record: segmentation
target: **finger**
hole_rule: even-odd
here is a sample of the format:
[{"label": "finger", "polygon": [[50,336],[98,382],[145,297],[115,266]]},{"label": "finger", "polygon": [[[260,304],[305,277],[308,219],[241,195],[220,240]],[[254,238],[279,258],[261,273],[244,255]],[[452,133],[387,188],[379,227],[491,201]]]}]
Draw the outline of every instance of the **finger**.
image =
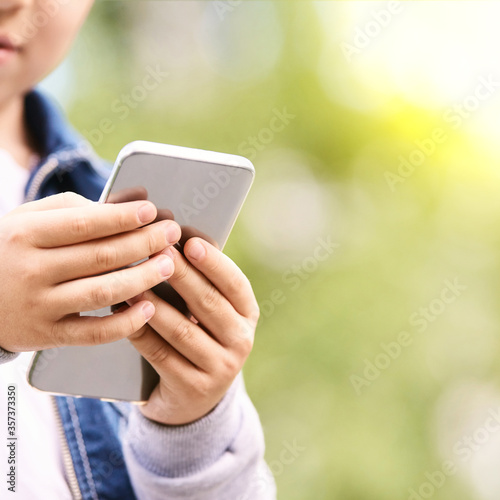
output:
[{"label": "finger", "polygon": [[204,239],[217,248],[218,248],[218,244],[215,240],[199,230],[192,226],[182,226],[182,235],[180,243],[181,249],[189,239],[193,237],[197,236]]},{"label": "finger", "polygon": [[138,265],[103,275],[66,282],[55,286],[47,293],[46,302],[56,314],[62,316],[73,313],[95,310],[125,301],[149,289],[170,277],[173,271],[173,264],[170,258],[164,255],[159,255]]},{"label": "finger", "polygon": [[149,257],[163,250],[168,246],[176,243],[180,237],[180,227],[172,221],[167,221],[155,224],[117,235],[76,245],[45,250],[45,268],[50,275],[52,283],[61,283],[69,280],[91,276],[122,268]]},{"label": "finger", "polygon": [[217,289],[221,292],[238,312],[256,324],[259,316],[259,308],[249,280],[234,262],[220,251],[200,238],[196,237],[189,240],[184,247],[184,254],[189,261],[209,280],[214,284]]},{"label": "finger", "polygon": [[190,311],[201,324],[225,347],[231,347],[248,333],[244,331],[245,326],[243,319],[231,304],[207,278],[187,261],[175,248],[169,248],[166,253],[173,256],[175,270],[168,282],[185,301]]},{"label": "finger", "polygon": [[62,208],[81,207],[92,205],[94,202],[85,198],[82,196],[72,192],[65,192],[38,200],[31,202],[25,203],[16,208],[13,212],[18,213],[24,213],[30,211],[44,211]]},{"label": "finger", "polygon": [[170,381],[173,375],[176,378],[185,379],[198,372],[198,368],[194,365],[171,346],[155,331],[147,324],[140,329],[128,336],[128,339],[141,355],[149,362],[159,375],[163,379]]},{"label": "finger", "polygon": [[34,214],[26,224],[25,230],[30,236],[32,244],[41,248],[50,248],[74,244],[113,235],[132,230],[152,221],[156,216],[156,208],[152,203],[143,201],[120,204],[93,204],[86,207],[76,207],[46,211]]},{"label": "finger", "polygon": [[104,317],[94,317],[73,315],[58,322],[53,332],[53,338],[54,346],[67,345],[98,345],[113,342],[124,338],[141,329],[149,319],[155,314],[154,305],[147,301],[141,301],[112,315]]},{"label": "finger", "polygon": [[158,212],[157,217],[154,221],[169,220],[175,220],[174,214],[171,210],[164,208],[158,208]]},{"label": "finger", "polygon": [[137,187],[125,188],[109,195],[105,203],[120,203],[133,201],[140,200],[148,200],[148,193],[145,187],[141,186],[135,186]]},{"label": "finger", "polygon": [[155,316],[151,319],[149,323],[164,340],[191,363],[204,371],[209,372],[215,370],[219,361],[224,354],[224,349],[218,343],[196,324],[187,318],[175,308],[162,300],[151,291],[147,291],[139,297],[134,298],[128,303],[133,303],[139,300],[147,300],[153,303],[155,307]]}]

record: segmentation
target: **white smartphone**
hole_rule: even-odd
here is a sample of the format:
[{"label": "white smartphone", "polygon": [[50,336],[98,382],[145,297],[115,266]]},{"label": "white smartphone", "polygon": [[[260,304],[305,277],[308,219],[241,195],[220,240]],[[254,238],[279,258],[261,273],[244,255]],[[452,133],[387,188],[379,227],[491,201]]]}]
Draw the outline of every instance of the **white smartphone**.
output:
[{"label": "white smartphone", "polygon": [[[158,209],[158,219],[174,219],[182,228],[182,238],[177,247],[181,250],[185,241],[193,236],[199,236],[222,249],[225,244],[254,178],[254,167],[248,159],[238,156],[136,140],[124,147],[119,154],[99,202],[117,203],[148,198]],[[158,382],[158,376],[152,367],[133,347],[127,339],[99,346],[74,346],[44,350],[35,353],[27,374],[29,383],[35,388],[55,394],[97,398],[114,401],[126,401],[140,403],[146,401]],[[182,298],[166,282],[152,288],[160,297],[173,305],[185,314],[190,314]],[[84,312],[80,314],[101,316],[110,314],[110,308],[98,311]]]}]

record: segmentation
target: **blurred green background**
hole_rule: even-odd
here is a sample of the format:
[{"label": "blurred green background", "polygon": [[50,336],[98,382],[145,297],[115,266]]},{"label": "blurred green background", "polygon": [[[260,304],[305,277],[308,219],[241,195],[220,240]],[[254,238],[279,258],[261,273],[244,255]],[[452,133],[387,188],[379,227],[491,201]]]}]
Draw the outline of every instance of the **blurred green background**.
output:
[{"label": "blurred green background", "polygon": [[[90,140],[99,153],[112,161],[125,143],[140,139],[246,155],[254,161],[257,179],[225,250],[250,277],[263,312],[253,353],[246,366],[246,384],[261,416],[267,440],[267,459],[276,477],[281,500],[389,500],[429,498],[444,500],[498,500],[500,496],[500,340],[500,164],[500,60],[499,3],[485,2],[183,1],[98,1],[68,60],[43,84],[64,106],[76,128]],[[141,82],[154,71],[158,85],[148,91]]]}]

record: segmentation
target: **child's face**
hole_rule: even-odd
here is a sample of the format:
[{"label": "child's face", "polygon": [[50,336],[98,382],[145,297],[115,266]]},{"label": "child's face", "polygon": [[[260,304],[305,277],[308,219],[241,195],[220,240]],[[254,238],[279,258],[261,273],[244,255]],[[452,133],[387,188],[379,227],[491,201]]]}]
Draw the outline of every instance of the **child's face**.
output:
[{"label": "child's face", "polygon": [[51,71],[63,59],[92,5],[94,0],[0,0],[0,105],[4,105],[8,101],[23,94]]}]

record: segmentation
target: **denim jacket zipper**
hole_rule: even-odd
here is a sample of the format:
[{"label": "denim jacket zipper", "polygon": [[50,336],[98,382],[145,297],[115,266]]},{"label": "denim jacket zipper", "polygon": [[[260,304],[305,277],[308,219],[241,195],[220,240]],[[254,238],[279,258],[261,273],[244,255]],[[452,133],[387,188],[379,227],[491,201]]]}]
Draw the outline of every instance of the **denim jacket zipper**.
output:
[{"label": "denim jacket zipper", "polygon": [[53,395],[51,398],[56,418],[56,423],[61,445],[64,468],[65,468],[67,481],[73,500],[82,500],[82,496],[72,459],[63,427],[62,419],[58,409],[56,400]]},{"label": "denim jacket zipper", "polygon": [[44,181],[50,177],[57,170],[73,163],[80,161],[86,161],[97,172],[106,177],[110,173],[102,170],[92,162],[95,155],[89,150],[89,146],[84,144],[76,148],[59,152],[49,156],[45,163],[38,167],[38,170],[33,177],[24,201],[29,202],[34,201]]},{"label": "denim jacket zipper", "polygon": [[35,175],[27,193],[25,198],[25,202],[30,202],[34,200],[44,180],[50,176],[59,166],[59,161],[56,157],[52,157],[43,165],[39,169]]}]

